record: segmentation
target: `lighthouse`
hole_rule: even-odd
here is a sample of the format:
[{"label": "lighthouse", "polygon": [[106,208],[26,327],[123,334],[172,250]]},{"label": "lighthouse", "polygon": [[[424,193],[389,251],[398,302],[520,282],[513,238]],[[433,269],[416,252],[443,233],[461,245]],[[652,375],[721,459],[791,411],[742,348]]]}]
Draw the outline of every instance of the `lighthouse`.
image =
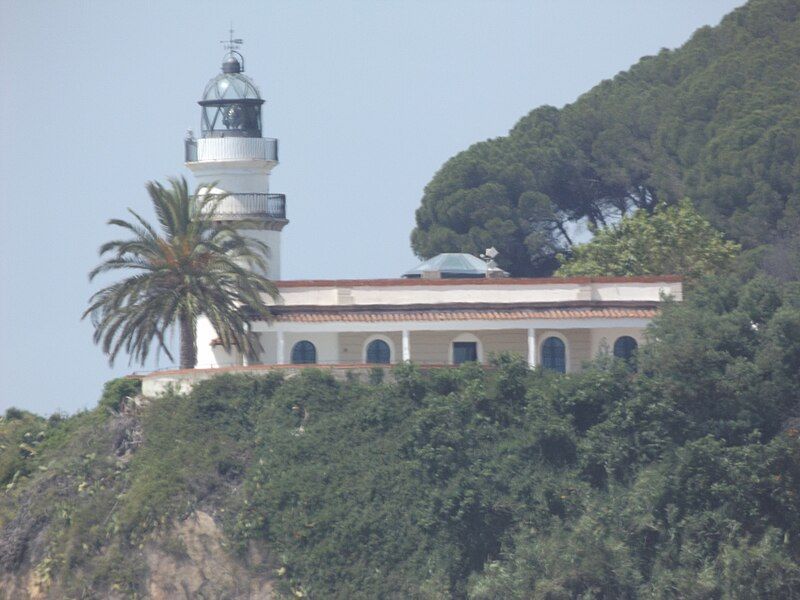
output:
[{"label": "lighthouse", "polygon": [[[245,61],[239,50],[242,40],[234,39],[231,31],[230,40],[224,42],[226,50],[220,73],[209,81],[198,104],[201,108],[200,136],[196,138],[190,129],[185,140],[185,164],[206,192],[225,195],[218,205],[214,215],[218,221],[236,224],[241,235],[261,241],[267,249],[265,277],[274,281],[281,278],[281,232],[287,223],[285,195],[270,193],[270,175],[278,163],[278,139],[263,137],[263,107],[265,102],[254,82],[244,73]],[[214,341],[219,337],[207,318],[201,316],[197,322],[197,367],[203,367],[246,364],[247,359],[234,348],[228,353]]]},{"label": "lighthouse", "polygon": [[266,277],[272,280],[280,280],[280,241],[281,231],[287,223],[285,195],[270,193],[269,176],[278,163],[278,139],[263,137],[263,107],[265,102],[255,84],[244,72],[244,58],[238,49],[242,41],[232,38],[225,42],[226,50],[220,73],[209,81],[198,104],[201,108],[201,122],[200,137],[196,139],[190,129],[185,140],[185,161],[198,183],[208,185],[210,193],[228,194],[220,203],[216,212],[218,220],[229,222],[243,222],[240,232],[244,235],[261,241],[268,248]]}]

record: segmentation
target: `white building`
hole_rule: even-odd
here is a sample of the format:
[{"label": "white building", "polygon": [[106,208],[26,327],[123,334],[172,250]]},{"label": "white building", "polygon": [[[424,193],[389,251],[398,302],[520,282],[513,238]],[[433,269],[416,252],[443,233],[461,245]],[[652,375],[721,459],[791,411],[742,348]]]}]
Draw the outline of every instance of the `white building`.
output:
[{"label": "white building", "polygon": [[200,139],[186,138],[186,163],[201,185],[214,182],[218,191],[229,193],[220,210],[224,220],[246,219],[258,225],[244,233],[264,241],[270,249],[268,276],[277,282],[281,297],[274,304],[274,320],[253,323],[252,334],[259,336],[263,351],[253,362],[223,350],[207,320],[198,325],[198,368],[244,366],[246,362],[268,365],[307,364],[344,365],[389,364],[407,361],[425,365],[447,365],[473,360],[485,363],[493,353],[510,352],[524,356],[530,365],[562,371],[579,371],[583,363],[606,351],[626,358],[644,341],[643,330],[656,313],[663,294],[681,300],[681,280],[676,277],[518,279],[501,276],[505,273],[470,255],[441,255],[396,279],[281,281],[280,235],[287,222],[285,196],[269,192],[269,176],[278,162],[278,141],[262,137],[261,108],[264,102],[253,82],[244,73],[242,56],[232,47],[222,67],[222,72],[209,82],[201,100],[202,126]]}]

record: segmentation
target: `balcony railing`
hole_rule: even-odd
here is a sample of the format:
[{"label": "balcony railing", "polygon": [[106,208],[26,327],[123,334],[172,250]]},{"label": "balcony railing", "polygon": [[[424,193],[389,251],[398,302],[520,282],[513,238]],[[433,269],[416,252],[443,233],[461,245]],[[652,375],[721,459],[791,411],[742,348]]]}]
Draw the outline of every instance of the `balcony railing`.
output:
[{"label": "balcony railing", "polygon": [[286,219],[286,198],[284,194],[250,193],[233,193],[221,200],[215,212],[216,215],[228,217],[268,217],[278,219]]}]

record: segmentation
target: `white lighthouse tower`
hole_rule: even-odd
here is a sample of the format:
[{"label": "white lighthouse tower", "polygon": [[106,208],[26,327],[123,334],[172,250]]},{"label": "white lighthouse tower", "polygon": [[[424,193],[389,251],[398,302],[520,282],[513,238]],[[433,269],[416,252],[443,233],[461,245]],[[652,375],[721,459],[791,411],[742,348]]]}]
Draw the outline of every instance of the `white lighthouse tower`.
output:
[{"label": "white lighthouse tower", "polygon": [[189,132],[186,141],[186,165],[193,173],[199,184],[216,184],[211,193],[228,193],[217,209],[220,220],[227,221],[247,220],[248,228],[241,230],[242,234],[260,240],[269,248],[266,276],[274,281],[280,279],[280,237],[283,227],[287,224],[285,195],[269,193],[269,180],[271,171],[278,163],[278,139],[262,137],[262,108],[264,101],[252,80],[244,74],[244,59],[237,49],[242,40],[231,39],[226,45],[227,51],[222,66],[222,72],[209,81],[199,102],[201,109],[201,134],[198,140]]},{"label": "white lighthouse tower", "polygon": [[[265,103],[253,81],[244,74],[244,58],[238,50],[241,40],[234,39],[231,31],[231,39],[225,43],[227,52],[223,60],[221,73],[209,81],[198,104],[201,106],[201,135],[197,140],[190,130],[185,141],[185,162],[200,185],[207,184],[209,193],[223,193],[228,195],[219,203],[216,213],[219,220],[225,222],[246,221],[247,225],[239,230],[243,235],[259,240],[268,247],[266,277],[274,281],[280,279],[281,231],[287,223],[285,195],[270,193],[269,188],[270,173],[278,163],[278,139],[262,137],[262,107]],[[228,353],[212,342],[218,337],[207,319],[200,318],[197,325],[197,366],[202,367],[242,364],[244,358],[236,352]]]}]

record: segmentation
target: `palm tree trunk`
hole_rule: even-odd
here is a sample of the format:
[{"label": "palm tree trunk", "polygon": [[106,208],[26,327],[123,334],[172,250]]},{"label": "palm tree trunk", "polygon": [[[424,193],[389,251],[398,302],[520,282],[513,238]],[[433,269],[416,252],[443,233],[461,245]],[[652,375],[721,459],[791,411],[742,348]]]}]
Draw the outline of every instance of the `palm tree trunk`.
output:
[{"label": "palm tree trunk", "polygon": [[195,367],[196,363],[196,337],[195,322],[189,315],[181,314],[179,318],[180,340],[180,369],[191,369]]}]

